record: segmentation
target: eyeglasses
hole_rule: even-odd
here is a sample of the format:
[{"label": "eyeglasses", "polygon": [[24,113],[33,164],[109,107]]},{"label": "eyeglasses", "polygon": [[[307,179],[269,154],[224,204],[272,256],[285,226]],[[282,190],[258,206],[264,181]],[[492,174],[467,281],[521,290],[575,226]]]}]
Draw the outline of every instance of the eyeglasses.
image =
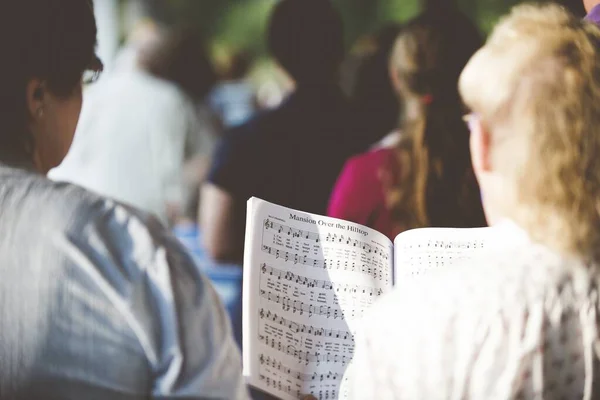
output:
[{"label": "eyeglasses", "polygon": [[83,85],[89,85],[94,83],[99,79],[102,72],[103,71],[86,70],[83,74],[82,81]]},{"label": "eyeglasses", "polygon": [[475,121],[479,120],[479,116],[475,113],[472,112],[467,114],[462,117],[463,120],[466,124],[469,130],[471,130],[473,129],[473,125],[472,125]]},{"label": "eyeglasses", "polygon": [[84,72],[82,78],[82,83],[85,85],[89,85],[96,82],[99,79],[104,67],[100,59],[96,55],[94,58],[90,64],[90,65]]}]

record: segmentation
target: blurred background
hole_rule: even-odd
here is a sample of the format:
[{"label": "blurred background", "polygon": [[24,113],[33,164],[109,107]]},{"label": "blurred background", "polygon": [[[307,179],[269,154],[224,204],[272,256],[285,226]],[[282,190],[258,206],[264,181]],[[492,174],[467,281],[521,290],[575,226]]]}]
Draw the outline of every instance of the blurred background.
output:
[{"label": "blurred background", "polygon": [[[278,0],[103,0],[94,2],[99,26],[99,53],[108,69],[116,58],[119,50],[139,27],[151,23],[161,24],[167,26],[184,25],[197,28],[210,44],[212,56],[222,75],[228,74],[233,60],[241,53],[247,58],[249,76],[253,84],[258,87],[274,83],[285,86],[274,70],[267,53],[264,38],[265,25],[271,9]],[[333,0],[344,17],[346,45],[350,51],[359,52],[368,46],[368,37],[390,22],[401,22],[415,15],[429,0]],[[506,12],[521,0],[438,0],[445,3],[454,1],[466,15],[473,19],[484,33],[488,32],[500,15]],[[583,16],[584,12],[581,0],[558,0],[577,14]]]},{"label": "blurred background", "polygon": [[[265,40],[267,23],[272,9],[278,0],[95,0],[94,4],[98,30],[98,53],[104,64],[104,71],[98,83],[89,87],[74,144],[58,177],[82,185],[103,182],[107,185],[88,188],[154,213],[173,229],[212,280],[231,314],[237,340],[241,341],[241,266],[214,262],[202,246],[202,233],[197,224],[200,200],[199,189],[206,176],[215,145],[227,129],[244,123],[263,110],[278,106],[293,89],[293,84],[269,57]],[[342,88],[350,98],[357,98],[359,109],[375,109],[374,113],[363,115],[373,135],[368,141],[374,144],[397,127],[399,107],[388,76],[389,52],[402,24],[426,7],[443,10],[444,6],[455,5],[476,24],[485,36],[500,17],[520,0],[329,0],[335,3],[343,18],[347,56],[340,75]],[[140,184],[159,180],[160,176],[147,176],[151,165],[164,172],[164,182],[173,183],[173,176],[182,181],[178,196],[167,196],[168,186],[144,189]],[[202,45],[180,38],[161,46],[166,31],[183,27],[201,39]],[[163,130],[154,132],[161,144],[156,155],[143,149],[151,134],[144,123]],[[557,0],[577,15],[584,17],[582,0]],[[165,80],[187,91],[186,100],[167,87]],[[133,65],[163,80],[152,80],[145,74],[131,72]],[[185,157],[169,150],[183,147],[185,141]],[[131,161],[131,153],[145,158]],[[133,164],[141,167],[137,174],[132,172]],[[128,180],[121,177],[123,171],[129,171]],[[121,161],[115,149],[122,149]],[[110,177],[107,171],[114,171],[116,176]]]}]

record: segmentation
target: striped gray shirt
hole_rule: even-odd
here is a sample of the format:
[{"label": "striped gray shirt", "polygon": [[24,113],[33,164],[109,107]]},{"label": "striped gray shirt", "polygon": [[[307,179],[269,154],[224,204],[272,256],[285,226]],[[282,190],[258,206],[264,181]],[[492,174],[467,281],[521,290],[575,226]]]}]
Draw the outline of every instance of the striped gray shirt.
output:
[{"label": "striped gray shirt", "polygon": [[228,319],[214,290],[179,243],[158,223],[147,216],[68,184],[57,184],[34,174],[2,166],[0,170],[0,399],[77,399],[202,398],[245,399],[247,395],[241,374],[241,358],[232,337]]}]

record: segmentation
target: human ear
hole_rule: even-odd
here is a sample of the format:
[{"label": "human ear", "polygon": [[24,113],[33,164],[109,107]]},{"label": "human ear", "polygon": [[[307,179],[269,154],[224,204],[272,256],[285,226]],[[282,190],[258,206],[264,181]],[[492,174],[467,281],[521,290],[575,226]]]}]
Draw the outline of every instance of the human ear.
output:
[{"label": "human ear", "polygon": [[403,89],[401,80],[397,72],[393,66],[389,66],[389,77],[392,83],[394,90],[397,95],[401,97]]},{"label": "human ear", "polygon": [[37,78],[33,78],[27,83],[26,88],[26,96],[27,108],[29,115],[32,120],[37,120],[44,117],[45,108],[44,110],[45,103],[45,99],[47,91],[45,82],[44,82]]},{"label": "human ear", "polygon": [[482,174],[492,172],[491,151],[491,134],[481,119],[475,117],[469,121],[471,158],[474,171],[479,178]]}]

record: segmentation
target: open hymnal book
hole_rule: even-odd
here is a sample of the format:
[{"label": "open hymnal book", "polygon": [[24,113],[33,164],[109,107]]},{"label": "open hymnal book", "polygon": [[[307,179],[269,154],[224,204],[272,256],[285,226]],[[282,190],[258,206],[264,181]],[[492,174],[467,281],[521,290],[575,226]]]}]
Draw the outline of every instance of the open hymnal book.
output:
[{"label": "open hymnal book", "polygon": [[244,266],[243,311],[243,370],[249,384],[282,399],[296,399],[303,395],[312,394],[319,399],[335,399],[345,397],[339,391],[343,375],[354,354],[354,334],[364,314],[378,298],[392,290],[395,282],[451,265],[497,245],[493,228],[461,229],[426,228],[408,231],[398,235],[393,244],[384,234],[358,224],[281,207],[253,197],[248,203]]}]

